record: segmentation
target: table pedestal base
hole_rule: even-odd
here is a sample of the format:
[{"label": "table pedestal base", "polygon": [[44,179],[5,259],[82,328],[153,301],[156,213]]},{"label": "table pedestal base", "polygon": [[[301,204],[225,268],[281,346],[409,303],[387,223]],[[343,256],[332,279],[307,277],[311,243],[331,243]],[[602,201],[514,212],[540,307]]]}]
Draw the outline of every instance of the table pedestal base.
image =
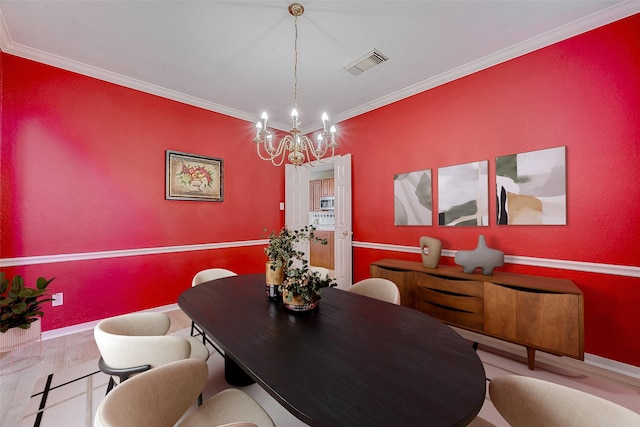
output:
[{"label": "table pedestal base", "polygon": [[255,381],[242,370],[232,359],[225,355],[225,379],[227,383],[233,386],[240,387],[247,386],[255,383]]}]

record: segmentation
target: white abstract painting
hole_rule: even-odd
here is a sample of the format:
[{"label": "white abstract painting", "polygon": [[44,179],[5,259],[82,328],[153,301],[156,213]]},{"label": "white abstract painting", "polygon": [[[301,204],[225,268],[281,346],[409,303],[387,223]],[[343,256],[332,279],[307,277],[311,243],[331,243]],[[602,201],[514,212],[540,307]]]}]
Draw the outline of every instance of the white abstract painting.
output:
[{"label": "white abstract painting", "polygon": [[505,225],[566,225],[566,146],[552,148],[498,157],[496,159],[496,180],[498,209],[497,214],[497,223]]},{"label": "white abstract painting", "polygon": [[438,173],[438,212],[439,226],[488,226],[488,160],[439,168]]},{"label": "white abstract painting", "polygon": [[398,174],[394,176],[394,224],[398,226],[423,225],[429,226],[432,225],[432,187],[431,170],[424,170]]}]

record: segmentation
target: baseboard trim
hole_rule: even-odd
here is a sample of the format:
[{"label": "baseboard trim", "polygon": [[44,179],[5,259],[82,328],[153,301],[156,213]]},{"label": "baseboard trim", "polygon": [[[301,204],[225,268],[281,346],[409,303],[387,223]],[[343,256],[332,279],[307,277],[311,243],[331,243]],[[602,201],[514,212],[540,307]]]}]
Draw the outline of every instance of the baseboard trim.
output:
[{"label": "baseboard trim", "polygon": [[[595,373],[606,378],[640,388],[640,367],[623,363],[591,354],[585,353],[585,360],[583,361],[568,357],[558,356],[547,353],[537,350],[535,360],[537,366],[550,365],[559,368],[563,368],[570,369],[574,371]],[[523,346],[459,328],[451,327],[467,340],[477,342],[481,348],[508,354],[509,356],[526,364],[527,360],[526,348]]]},{"label": "baseboard trim", "polygon": [[[74,325],[42,332],[42,341],[66,336],[77,333],[93,330],[95,327],[102,319]],[[139,311],[142,312],[167,312],[179,309],[178,303],[166,305]]]},{"label": "baseboard trim", "polygon": [[[544,363],[559,367],[569,368],[581,371],[594,372],[607,378],[640,388],[640,367],[635,366],[590,354],[585,354],[585,360],[581,361],[567,357],[562,357],[536,351],[536,364]],[[451,327],[466,339],[477,342],[484,347],[507,353],[512,357],[527,363],[526,349],[522,346],[455,327]],[[42,332],[42,340],[46,340],[93,330],[100,320],[94,321]],[[168,312],[180,309],[177,303],[144,310],[140,312]]]}]

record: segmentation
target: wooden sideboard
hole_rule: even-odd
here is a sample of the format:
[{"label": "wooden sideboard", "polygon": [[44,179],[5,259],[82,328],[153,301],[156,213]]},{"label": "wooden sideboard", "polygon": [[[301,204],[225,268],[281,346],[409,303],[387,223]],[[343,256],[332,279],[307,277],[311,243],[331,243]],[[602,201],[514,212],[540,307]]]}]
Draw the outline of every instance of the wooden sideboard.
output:
[{"label": "wooden sideboard", "polygon": [[584,360],[584,319],[583,292],[570,280],[494,271],[492,275],[464,273],[461,267],[443,266],[436,268],[427,268],[420,262],[389,259],[384,259],[370,264],[371,277],[385,278],[395,282],[400,291],[402,305],[422,311],[451,325],[525,346],[527,351],[529,369],[534,369],[536,350]]}]

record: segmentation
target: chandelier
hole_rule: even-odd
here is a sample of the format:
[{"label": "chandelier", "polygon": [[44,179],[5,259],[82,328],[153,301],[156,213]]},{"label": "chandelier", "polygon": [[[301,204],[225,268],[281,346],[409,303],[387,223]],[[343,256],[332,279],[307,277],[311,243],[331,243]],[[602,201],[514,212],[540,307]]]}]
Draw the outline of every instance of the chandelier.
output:
[{"label": "chandelier", "polygon": [[[295,33],[294,54],[294,107],[291,113],[292,130],[276,144],[273,140],[273,133],[267,129],[267,113],[263,112],[261,118],[256,125],[256,135],[253,141],[256,145],[258,155],[261,159],[271,161],[274,166],[281,166],[286,156],[290,163],[297,166],[307,161],[313,166],[322,163],[330,162],[333,158],[335,149],[338,145],[335,140],[336,128],[328,123],[328,115],[324,112],[321,117],[323,128],[317,135],[316,142],[301,133],[299,128],[300,122],[297,108],[297,76],[298,54],[298,31],[297,20],[304,12],[303,6],[298,3],[291,3],[288,8],[289,13],[294,17],[294,29]],[[329,151],[330,157],[324,158]]]}]

